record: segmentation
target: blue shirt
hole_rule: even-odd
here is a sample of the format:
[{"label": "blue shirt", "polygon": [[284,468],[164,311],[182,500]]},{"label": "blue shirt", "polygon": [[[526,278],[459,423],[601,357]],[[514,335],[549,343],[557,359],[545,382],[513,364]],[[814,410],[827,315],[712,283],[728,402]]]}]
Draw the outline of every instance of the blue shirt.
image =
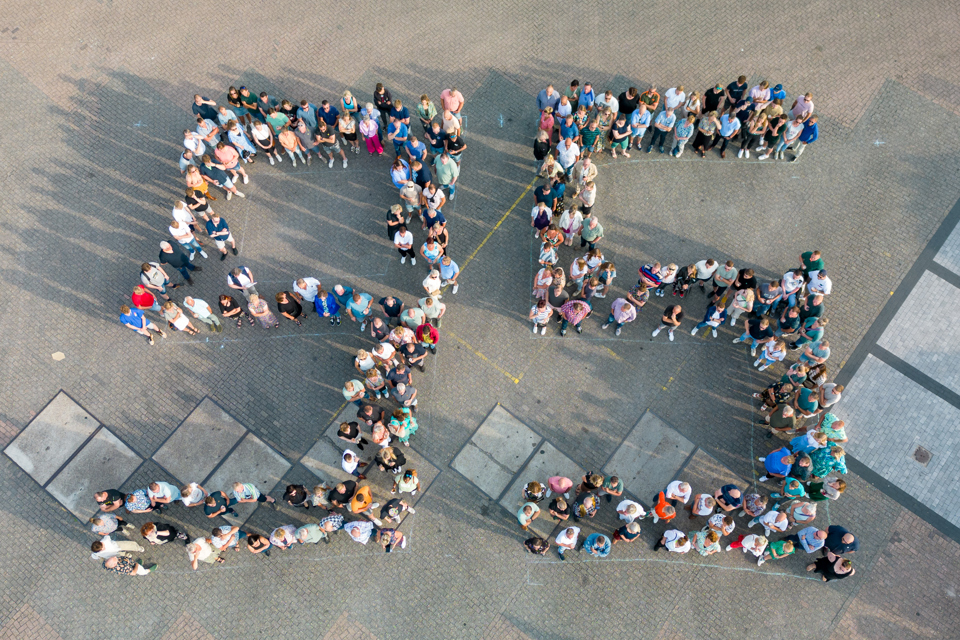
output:
[{"label": "blue shirt", "polygon": [[325,122],[328,126],[332,127],[336,126],[340,113],[338,109],[332,105],[329,105],[329,111],[324,111],[322,107],[317,110],[317,116]]},{"label": "blue shirt", "polygon": [[316,297],[314,301],[316,312],[321,316],[328,314],[332,316],[338,314],[340,307],[333,293],[328,292],[326,298]]},{"label": "blue shirt", "polygon": [[666,110],[663,110],[657,117],[655,122],[666,130],[670,129],[674,126],[676,119],[675,113],[668,116]]},{"label": "blue shirt", "polygon": [[405,107],[402,106],[399,110],[395,108],[391,108],[390,117],[400,120],[405,120],[409,119],[409,110]]},{"label": "blue shirt", "polygon": [[459,267],[451,258],[449,266],[442,263],[442,260],[439,266],[440,277],[445,280],[448,280],[456,277],[459,272]]},{"label": "blue shirt", "polygon": [[602,534],[594,533],[589,535],[584,543],[584,548],[592,555],[599,557],[605,557],[610,553],[611,547],[610,537],[604,535],[604,545],[597,547],[596,545],[598,540]]},{"label": "blue shirt", "polygon": [[728,113],[720,117],[720,135],[724,137],[729,136],[739,130],[741,125],[739,120],[735,117],[731,118]]},{"label": "blue shirt", "polygon": [[[223,218],[219,218],[219,224],[214,225],[213,220],[208,220],[205,225],[208,236],[212,237],[215,233],[226,232],[229,234],[229,228],[226,222]],[[215,238],[216,239],[225,239],[226,235]]]},{"label": "blue shirt", "polygon": [[570,138],[576,138],[579,134],[579,130],[576,124],[572,123],[568,126],[564,120],[564,123],[560,125],[560,134],[561,139]]},{"label": "blue shirt", "polygon": [[130,314],[120,314],[120,321],[124,324],[135,329],[139,329],[144,328],[145,324],[143,311],[136,309],[131,309]]},{"label": "blue shirt", "polygon": [[649,111],[644,111],[641,115],[639,108],[633,112],[630,117],[630,123],[633,128],[645,128],[650,125],[651,115]]},{"label": "blue shirt", "polygon": [[717,309],[716,305],[711,305],[707,310],[704,317],[704,322],[712,321],[714,322],[718,322],[721,324],[725,321],[726,317],[726,310],[725,308],[717,314]]},{"label": "blue shirt", "polygon": [[818,128],[817,123],[808,121],[805,125],[799,137],[800,142],[806,144],[810,144],[814,142],[818,139]]},{"label": "blue shirt", "polygon": [[390,133],[394,134],[393,142],[402,144],[404,141],[399,139],[407,138],[408,134],[408,128],[404,123],[397,121],[390,123]]},{"label": "blue shirt", "polygon": [[352,288],[348,287],[343,287],[344,292],[343,295],[338,295],[334,289],[331,293],[339,304],[339,305],[344,306],[352,299],[353,292]]},{"label": "blue shirt", "polygon": [[582,91],[577,105],[587,106],[588,111],[592,108],[595,103],[595,93],[592,89],[588,92],[586,91]]},{"label": "blue shirt", "polygon": [[[771,91],[771,95],[770,97],[771,101],[777,99],[786,99],[786,94],[782,87],[778,90],[775,86]],[[776,85],[779,86],[781,85]]]},{"label": "blue shirt", "polygon": [[409,139],[404,145],[404,147],[410,154],[414,158],[422,162],[427,152],[426,145],[418,141],[415,146]]},{"label": "blue shirt", "polygon": [[791,455],[791,452],[786,446],[767,455],[764,462],[765,469],[770,473],[776,474],[782,476],[787,476],[791,469],[792,465],[782,463],[783,456]]},{"label": "blue shirt", "polygon": [[311,103],[307,103],[307,107],[299,107],[296,113],[297,117],[305,121],[311,130],[317,128],[318,124],[317,115],[317,107]]},{"label": "blue shirt", "polygon": [[373,297],[369,294],[359,293],[360,301],[356,302],[351,296],[345,307],[352,312],[355,317],[365,317],[365,315],[370,313],[370,310],[367,308]]},{"label": "blue shirt", "polygon": [[229,180],[229,178],[225,171],[214,165],[208,165],[201,163],[199,170],[201,174],[210,178],[219,184],[222,185],[226,184]]},{"label": "blue shirt", "polygon": [[546,89],[542,89],[537,96],[537,106],[540,111],[542,111],[549,107],[556,111],[556,108],[560,100],[560,94],[555,91],[550,95],[548,96]]},{"label": "blue shirt", "polygon": [[817,540],[814,536],[818,530],[814,527],[810,526],[802,530],[797,534],[803,547],[808,553],[812,553],[818,550],[824,546],[826,540]]},{"label": "blue shirt", "polygon": [[441,131],[435,133],[431,130],[427,135],[429,143],[433,149],[444,149],[445,141],[450,137],[445,132]]},{"label": "blue shirt", "polygon": [[427,224],[428,228],[437,223],[445,225],[447,221],[441,211],[435,209],[433,215],[431,215],[429,210],[424,214],[424,219]]}]

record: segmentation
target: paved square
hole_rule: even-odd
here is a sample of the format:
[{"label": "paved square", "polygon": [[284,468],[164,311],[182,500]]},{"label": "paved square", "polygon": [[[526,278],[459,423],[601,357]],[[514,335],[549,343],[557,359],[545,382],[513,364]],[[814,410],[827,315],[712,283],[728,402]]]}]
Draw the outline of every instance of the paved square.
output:
[{"label": "paved square", "polygon": [[[229,496],[233,482],[253,483],[265,495],[270,495],[291,466],[290,462],[252,433],[248,433],[240,443],[206,482],[205,486],[209,491],[224,490]],[[238,513],[240,518],[224,517],[236,526],[245,522],[256,509],[259,503],[236,504],[234,508]],[[280,495],[273,495],[275,499]]]},{"label": "paved square", "polygon": [[103,489],[120,487],[141,464],[142,459],[112,433],[105,428],[98,431],[94,437],[83,447],[63,470],[59,472],[46,489],[75,515],[82,520],[86,520],[97,511],[97,506],[92,500],[92,493]]},{"label": "paved square", "polygon": [[726,484],[736,484],[742,492],[746,489],[753,490],[753,482],[748,482],[702,449],[698,449],[689,461],[678,473],[679,479],[688,482],[691,486],[694,494],[699,493],[707,493],[711,494],[720,487]]},{"label": "paved square", "polygon": [[507,488],[514,476],[522,467],[538,445],[542,442],[542,438],[498,404],[491,412],[450,465],[492,498],[496,501]]},{"label": "paved square", "polygon": [[65,393],[60,392],[27,426],[5,450],[6,454],[41,485],[45,485],[57,470],[61,468],[100,425],[95,419]]},{"label": "paved square", "polygon": [[[557,475],[571,478],[577,485],[586,471],[548,442],[544,442],[525,466],[519,472],[504,494],[499,503],[514,519],[522,503],[521,492],[528,482],[537,481],[545,485],[549,477]],[[541,514],[530,526],[531,530],[546,538],[555,527],[555,521],[550,518],[548,508],[551,498],[540,502]],[[570,502],[572,505],[574,496],[572,494]]]},{"label": "paved square", "polygon": [[182,483],[196,482],[203,483],[217,465],[223,459],[246,432],[245,428],[224,410],[208,398],[204,398],[157,452],[151,458],[172,474]]},{"label": "paved square", "polygon": [[[834,412],[850,426],[846,448],[856,459],[954,524],[960,525],[960,439],[955,429],[947,433],[943,431],[944,425],[960,425],[960,410],[872,355],[861,366]],[[915,459],[914,453],[919,445],[932,452],[932,458],[926,466]]]},{"label": "paved square", "polygon": [[623,481],[625,490],[641,501],[645,505],[671,482],[678,472],[696,448],[694,444],[650,412],[646,412],[603,468],[604,475],[616,475]]},{"label": "paved square", "polygon": [[956,274],[960,276],[960,224],[954,228],[937,253],[934,260],[941,265]]},{"label": "paved square", "polygon": [[960,289],[927,270],[922,276],[877,343],[906,362],[956,393],[960,393],[960,313]]}]

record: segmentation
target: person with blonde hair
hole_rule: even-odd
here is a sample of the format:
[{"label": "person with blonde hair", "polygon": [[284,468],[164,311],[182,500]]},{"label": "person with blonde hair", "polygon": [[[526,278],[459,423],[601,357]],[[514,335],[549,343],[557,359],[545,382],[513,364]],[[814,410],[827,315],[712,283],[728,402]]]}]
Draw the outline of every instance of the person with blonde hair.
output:
[{"label": "person with blonde hair", "polygon": [[167,301],[162,306],[164,319],[167,320],[170,326],[180,331],[183,331],[190,335],[197,335],[199,331],[182,312],[180,308],[172,301]]},{"label": "person with blonde hair", "polygon": [[776,559],[781,559],[795,553],[795,547],[793,542],[786,540],[778,540],[769,543],[767,548],[763,554],[759,557],[757,562],[758,566],[764,564],[767,560]]},{"label": "person with blonde hair", "polygon": [[267,302],[254,292],[249,295],[248,310],[251,316],[257,319],[263,328],[267,329],[279,327],[279,322],[275,315],[270,311]]},{"label": "person with blonde hair", "polygon": [[203,562],[207,564],[221,564],[225,561],[220,555],[221,551],[215,550],[207,538],[200,537],[195,539],[192,543],[188,544],[186,548],[191,567],[194,571],[198,570],[198,562]]},{"label": "person with blonde hair", "polygon": [[357,123],[350,114],[345,112],[339,117],[338,128],[344,145],[349,142],[354,153],[359,154],[360,150],[357,132]]},{"label": "person with blonde hair", "polygon": [[254,502],[274,504],[276,501],[273,497],[261,493],[254,483],[246,483],[236,482],[232,484],[232,494],[238,503],[250,503]]}]

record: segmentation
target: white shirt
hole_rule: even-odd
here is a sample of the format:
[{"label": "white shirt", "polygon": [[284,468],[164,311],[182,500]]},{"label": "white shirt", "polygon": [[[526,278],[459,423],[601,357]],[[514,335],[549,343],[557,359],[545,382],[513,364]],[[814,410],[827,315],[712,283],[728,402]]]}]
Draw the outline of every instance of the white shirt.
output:
[{"label": "white shirt", "polygon": [[[197,559],[201,561],[205,559],[214,553],[214,548],[205,540],[207,539],[201,537],[192,541],[192,544],[197,544],[200,550],[197,555]],[[189,550],[188,555],[189,557]]]},{"label": "white shirt", "polygon": [[396,350],[393,345],[388,342],[382,342],[372,353],[373,356],[382,360],[387,361],[392,360],[396,354]]},{"label": "white shirt", "polygon": [[685,535],[681,530],[669,530],[664,533],[664,537],[666,540],[665,546],[669,551],[679,553],[684,553],[690,550],[691,546],[689,539],[687,540],[686,544],[682,546],[678,545],[677,541]]},{"label": "white shirt", "polygon": [[[558,535],[555,540],[559,544],[572,544],[575,548],[579,535],[580,531],[580,527],[569,527],[562,530]],[[566,533],[568,529],[572,529],[574,531],[574,535],[572,539],[566,538]]]},{"label": "white shirt", "polygon": [[321,284],[320,281],[314,278],[303,278],[307,288],[300,288],[294,280],[293,290],[302,296],[305,301],[314,302],[319,288]]},{"label": "white shirt", "polygon": [[636,513],[632,515],[623,513],[618,514],[620,519],[628,523],[632,523],[635,519],[644,517],[646,513],[642,506],[638,503],[630,500],[623,500],[617,507],[617,511],[620,512],[626,511],[630,505],[634,505],[637,509]]},{"label": "white shirt", "polygon": [[796,99],[796,106],[791,111],[791,117],[795,118],[799,117],[805,113],[812,114],[814,110],[814,103],[811,101],[807,101],[805,97],[802,95]]},{"label": "white shirt", "polygon": [[169,232],[179,243],[184,244],[189,243],[194,237],[189,227],[181,223],[180,227],[175,229],[172,225],[167,228]]},{"label": "white shirt", "polygon": [[788,296],[798,290],[802,285],[804,281],[803,281],[802,277],[795,275],[793,271],[791,271],[784,274],[782,283]]},{"label": "white shirt", "polygon": [[212,314],[212,308],[210,308],[208,303],[198,298],[193,298],[193,305],[189,305],[184,301],[183,306],[200,317],[206,317]]},{"label": "white shirt", "polygon": [[[236,284],[244,288],[250,287],[253,283],[252,280],[248,277],[246,273],[242,271],[238,276],[234,276],[230,273],[227,274],[227,282],[230,284]],[[235,277],[236,282],[233,281]]]},{"label": "white shirt", "polygon": [[[341,465],[344,471],[352,474],[357,469],[359,462],[358,456],[353,452],[348,449],[344,451],[341,461]],[[352,458],[349,462],[346,454],[351,454]]]},{"label": "white shirt", "polygon": [[409,230],[404,233],[399,231],[396,232],[394,238],[394,244],[398,247],[402,245],[410,245],[412,248],[413,238],[412,234]]},{"label": "white shirt", "polygon": [[596,104],[601,108],[604,106],[609,106],[613,114],[617,114],[619,110],[619,103],[617,98],[611,94],[610,98],[608,99],[605,94],[596,99]]},{"label": "white shirt", "polygon": [[151,499],[160,498],[168,498],[172,500],[174,496],[174,492],[179,493],[179,491],[174,487],[168,483],[164,482],[158,482],[159,488],[160,489],[157,493],[147,488],[147,494]]},{"label": "white shirt", "polygon": [[428,275],[423,281],[423,286],[428,292],[432,292],[439,291],[442,284],[441,278],[437,277],[433,277]]},{"label": "white shirt", "polygon": [[580,153],[579,146],[575,143],[572,142],[568,148],[565,141],[558,145],[558,160],[563,168],[568,168],[575,164]]},{"label": "white shirt", "polygon": [[753,553],[756,557],[760,557],[763,553],[766,547],[766,543],[761,547],[756,548],[753,546],[757,543],[758,535],[747,535],[742,541],[743,551]]},{"label": "white shirt", "polygon": [[702,280],[710,279],[719,267],[719,263],[715,261],[712,267],[707,267],[707,260],[701,260],[695,264],[697,272],[697,279]]},{"label": "white shirt", "polygon": [[100,552],[92,553],[90,558],[94,560],[104,559],[104,560],[115,556],[120,553],[121,550],[117,544],[107,535],[102,537],[100,541],[103,545],[103,548]]},{"label": "white shirt", "polygon": [[179,222],[183,225],[188,225],[195,222],[195,218],[191,210],[187,207],[185,203],[181,202],[177,204],[184,204],[183,208],[174,207],[172,210],[172,215],[173,219]]},{"label": "white shirt", "polygon": [[713,508],[707,508],[707,499],[713,498],[707,494],[699,494],[693,507],[693,511],[694,515],[701,516],[708,515],[712,512]]},{"label": "white shirt", "polygon": [[185,136],[183,144],[185,148],[190,150],[196,158],[201,158],[206,149],[205,145],[200,137],[191,135]]},{"label": "white shirt", "polygon": [[813,293],[818,293],[825,296],[830,294],[832,290],[832,282],[828,276],[821,279],[818,278],[820,271],[813,271],[809,273],[810,280],[807,285],[809,291]]},{"label": "white shirt", "polygon": [[677,88],[670,88],[664,93],[665,103],[665,109],[675,109],[686,100],[686,94],[682,91],[677,92]]},{"label": "white shirt", "polygon": [[776,521],[780,514],[776,511],[770,511],[759,518],[759,523],[763,525],[769,534],[770,530],[781,532],[785,531],[789,525],[788,520],[785,519],[778,525]]},{"label": "white shirt", "polygon": [[200,502],[205,498],[197,483],[191,483],[186,486],[190,491],[189,495],[181,495],[181,499],[184,506],[191,506]]},{"label": "white shirt", "polygon": [[678,480],[670,483],[667,487],[665,492],[668,497],[672,496],[676,499],[680,499],[685,505],[692,495],[692,488],[688,488],[686,492],[682,492],[680,486],[682,482]]}]

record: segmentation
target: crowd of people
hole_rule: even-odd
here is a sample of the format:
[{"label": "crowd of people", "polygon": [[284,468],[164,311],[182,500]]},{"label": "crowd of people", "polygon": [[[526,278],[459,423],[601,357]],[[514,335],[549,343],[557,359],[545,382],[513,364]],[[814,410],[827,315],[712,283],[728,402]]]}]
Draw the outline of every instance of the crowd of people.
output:
[{"label": "crowd of people", "polygon": [[[158,260],[144,262],[129,304],[121,305],[120,323],[145,337],[150,346],[168,334],[144,314],[154,312],[168,330],[199,334],[195,319],[217,334],[231,321],[275,329],[284,321],[303,326],[313,308],[318,320],[340,325],[344,314],[374,341],[368,349],[359,349],[353,362],[357,375],[343,384],[343,398],[359,407],[356,421],[342,423],[338,435],[361,451],[372,441],[379,447],[369,461],[348,448],[341,456],[341,468],[356,479],[313,487],[289,485],[283,499],[292,506],[327,510],[319,523],[279,526],[266,536],[218,523],[209,534],[191,538],[170,523],[147,522],[138,531],[153,546],[177,540],[185,543],[190,563],[222,563],[229,548],[270,556],[270,550],[326,542],[341,528],[360,544],[376,539],[386,551],[407,546],[407,537],[396,529],[402,514],[415,512],[402,497],[405,492],[415,497],[420,488],[417,470],[410,468],[401,449],[416,432],[418,399],[412,370],[424,372],[428,353],[435,355],[446,304],[441,301],[445,286],[458,293],[460,268],[448,253],[449,233],[442,206],[454,198],[465,142],[460,128],[464,98],[454,86],[441,92],[437,106],[425,94],[413,111],[422,129],[423,142],[411,130],[411,111],[378,83],[369,102],[362,104],[348,90],[335,102],[293,102],[243,88],[229,87],[226,106],[196,94],[192,108],[197,126],[185,130],[179,168],[186,182],[184,199],[174,204],[168,230],[173,239],[161,241]],[[214,306],[200,298],[186,295],[178,305],[170,295],[183,285],[193,285],[197,257],[209,259],[204,247],[212,241],[222,261],[240,254],[226,219],[210,204],[218,199],[211,186],[223,191],[226,200],[247,197],[236,187],[251,180],[246,168],[265,154],[270,164],[312,164],[314,154],[332,169],[337,158],[347,168],[346,150],[359,155],[361,137],[370,156],[384,156],[384,138],[395,154],[388,173],[399,191],[398,200],[387,212],[387,233],[405,263],[416,265],[418,255],[426,268],[422,295],[409,304],[390,294],[375,301],[373,295],[339,283],[327,290],[318,278],[306,274],[275,294],[273,307],[260,295],[252,269],[238,264],[225,271],[226,288]],[[245,502],[276,502],[251,483],[236,483],[228,489],[209,491],[195,482],[179,488],[163,481],[125,494],[113,488],[94,494],[101,510],[89,523],[100,539],[92,544],[93,558],[103,559],[105,568],[121,574],[146,575],[157,567],[132,560],[132,552],[144,551],[139,542],[112,540],[113,533],[134,537],[137,530],[117,514],[122,507],[127,514],[160,514],[167,505],[201,506],[208,518],[237,515],[232,506]],[[362,471],[371,464],[392,475],[392,498],[377,503]],[[413,233],[417,224],[425,239],[416,252]],[[175,284],[165,266],[178,271],[184,282]]]},{"label": "crowd of people", "polygon": [[[799,356],[773,383],[753,395],[762,404],[760,425],[771,439],[776,434],[790,436],[789,443],[756,460],[765,470],[757,482],[775,487],[768,497],[730,484],[695,496],[689,484],[678,479],[652,498],[650,514],[637,501],[621,500],[615,509],[623,525],[612,532],[595,532],[581,538],[580,526],[564,526],[554,540],[560,558],[574,549],[605,558],[617,542],[631,542],[640,536],[639,520],[649,516],[655,522],[671,523],[681,502],[692,519],[704,518],[703,527],[689,532],[675,527],[663,531],[655,548],[683,554],[693,549],[705,556],[722,551],[722,539],[736,531],[736,515],[746,519],[746,529],[763,526],[763,533],[743,533],[724,547],[752,553],[760,564],[798,552],[823,554],[806,568],[821,574],[823,580],[839,580],[855,573],[849,556],[860,546],[855,536],[841,526],[814,527],[818,502],[838,499],[845,489],[845,426],[829,409],[840,400],[844,387],[828,381],[829,342],[825,338],[824,302],[833,289],[820,251],[806,251],[778,277],[762,281],[751,268],[738,268],[732,260],[721,262],[709,257],[687,264],[653,262],[639,267],[637,283],[612,301],[609,312],[601,315],[601,330],[613,325],[616,336],[637,318],[651,295],[670,299],[651,333],[652,340],[665,330],[671,342],[684,318],[685,296],[698,289],[704,298],[702,319],[689,330],[694,337],[702,330],[715,339],[724,325],[734,326],[745,315],[744,330],[734,329],[732,343],[747,344],[759,372],[783,362],[791,351]],[[724,87],[720,82],[701,94],[676,86],[661,94],[652,86],[642,93],[632,86],[615,98],[612,89],[596,94],[590,84],[574,80],[562,95],[549,86],[538,94],[539,126],[533,150],[542,184],[535,191],[530,224],[541,243],[529,317],[534,334],[545,335],[552,317],[564,337],[571,325],[579,334],[598,301],[609,296],[618,268],[600,249],[604,231],[595,212],[598,167],[594,160],[608,143],[612,157],[629,156],[629,148],[643,149],[647,128],[652,128],[645,152],[665,151],[666,133],[674,131],[671,155],[680,157],[689,138],[700,157],[719,143],[722,158],[729,143],[740,141],[740,157],[748,158],[751,148],[780,160],[791,147],[794,162],[819,135],[810,92],[796,97],[787,113],[783,87],[762,82],[749,90],[744,75]],[[553,525],[594,517],[604,496],[608,502],[624,493],[620,479],[590,472],[577,482],[558,476],[526,485],[517,519],[524,530],[542,513],[539,503],[555,494],[547,509]],[[535,535],[524,543],[529,551],[543,555],[551,546],[550,540]],[[567,273],[559,264],[564,250],[579,236]]]}]

